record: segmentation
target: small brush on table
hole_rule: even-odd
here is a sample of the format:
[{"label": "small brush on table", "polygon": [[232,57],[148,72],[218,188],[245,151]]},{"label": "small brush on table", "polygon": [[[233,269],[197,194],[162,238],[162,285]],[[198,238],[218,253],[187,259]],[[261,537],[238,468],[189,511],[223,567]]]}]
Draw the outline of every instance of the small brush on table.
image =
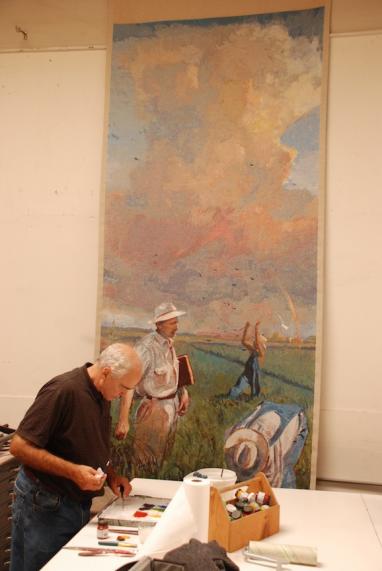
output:
[{"label": "small brush on table", "polygon": [[124,493],[125,489],[123,484],[120,484],[119,487],[120,492],[122,501],[122,508],[126,507],[125,506],[125,500]]}]

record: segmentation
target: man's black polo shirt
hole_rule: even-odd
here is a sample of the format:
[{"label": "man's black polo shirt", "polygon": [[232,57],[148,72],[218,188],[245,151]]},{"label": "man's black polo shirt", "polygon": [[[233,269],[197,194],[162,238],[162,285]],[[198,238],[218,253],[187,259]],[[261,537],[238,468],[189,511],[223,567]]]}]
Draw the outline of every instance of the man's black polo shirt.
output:
[{"label": "man's black polo shirt", "polygon": [[[36,398],[18,427],[17,433],[23,438],[59,457],[74,463],[90,466],[96,469],[100,467],[106,472],[106,465],[110,457],[110,432],[111,426],[110,405],[96,389],[86,369],[92,364],[88,363],[82,367],[63,374],[56,377],[44,385],[37,394]],[[61,495],[67,495],[77,501],[83,501],[97,495],[97,492],[83,491],[71,480],[28,468],[49,490],[55,491]]]}]

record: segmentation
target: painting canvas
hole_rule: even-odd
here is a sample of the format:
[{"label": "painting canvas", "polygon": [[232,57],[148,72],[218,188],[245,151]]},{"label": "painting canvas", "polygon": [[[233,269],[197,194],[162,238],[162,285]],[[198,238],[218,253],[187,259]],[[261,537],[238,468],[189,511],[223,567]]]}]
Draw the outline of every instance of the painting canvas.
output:
[{"label": "painting canvas", "polygon": [[[121,341],[136,343],[151,338],[160,307],[177,321],[177,331],[172,336],[176,355],[187,355],[193,381],[186,389],[190,398],[186,414],[178,416],[159,459],[154,450],[150,471],[139,459],[139,442],[145,438],[138,423],[156,401],[163,415],[166,407],[138,390],[132,401],[127,436],[113,441],[113,461],[129,475],[177,479],[204,467],[231,467],[242,481],[262,469],[274,486],[309,488],[314,480],[317,405],[319,376],[318,331],[319,236],[321,228],[323,135],[326,66],[324,34],[325,6],[313,9],[235,17],[113,25],[106,171],[103,297],[101,315],[101,345]],[[119,402],[113,404],[114,425],[118,422]]]}]

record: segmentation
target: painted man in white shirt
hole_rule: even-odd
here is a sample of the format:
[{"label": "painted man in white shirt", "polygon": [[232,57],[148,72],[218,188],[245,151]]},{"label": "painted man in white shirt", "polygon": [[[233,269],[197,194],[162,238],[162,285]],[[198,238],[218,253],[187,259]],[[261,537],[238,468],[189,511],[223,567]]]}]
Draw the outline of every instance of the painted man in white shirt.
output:
[{"label": "painted man in white shirt", "polygon": [[[148,476],[155,476],[162,465],[163,461],[170,453],[174,442],[178,417],[186,414],[189,404],[189,396],[185,387],[178,388],[179,374],[179,365],[173,344],[173,340],[178,328],[178,317],[186,313],[179,310],[171,303],[163,303],[155,308],[154,317],[156,331],[150,333],[138,341],[135,348],[142,362],[143,374],[141,380],[136,388],[136,392],[142,399],[135,415],[135,431],[133,447],[134,461],[135,466],[139,473]],[[116,436],[121,439],[125,437],[129,428],[128,419],[134,391],[130,391],[122,398],[119,420],[116,429]]]}]

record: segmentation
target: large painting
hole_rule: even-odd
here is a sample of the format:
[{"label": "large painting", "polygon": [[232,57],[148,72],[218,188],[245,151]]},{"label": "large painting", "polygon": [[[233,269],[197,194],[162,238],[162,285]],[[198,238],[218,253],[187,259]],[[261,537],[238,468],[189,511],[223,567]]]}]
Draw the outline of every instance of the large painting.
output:
[{"label": "large painting", "polygon": [[[321,218],[323,139],[326,61],[325,6],[306,10],[224,18],[113,25],[105,202],[104,276],[101,318],[101,344],[122,341],[136,343],[143,350],[145,370],[164,378],[159,366],[152,363],[156,343],[169,323],[176,328],[170,332],[172,358],[187,354],[194,383],[179,389],[174,410],[168,403],[168,392],[147,393],[148,384],[133,397],[124,434],[113,440],[113,459],[128,475],[177,479],[204,467],[233,468],[241,481],[262,469],[274,486],[310,488],[315,479],[316,417],[319,382],[318,334]],[[113,404],[114,425],[118,425],[121,403]],[[180,393],[188,395],[186,407],[181,402]],[[151,459],[144,452],[152,441]]]}]

